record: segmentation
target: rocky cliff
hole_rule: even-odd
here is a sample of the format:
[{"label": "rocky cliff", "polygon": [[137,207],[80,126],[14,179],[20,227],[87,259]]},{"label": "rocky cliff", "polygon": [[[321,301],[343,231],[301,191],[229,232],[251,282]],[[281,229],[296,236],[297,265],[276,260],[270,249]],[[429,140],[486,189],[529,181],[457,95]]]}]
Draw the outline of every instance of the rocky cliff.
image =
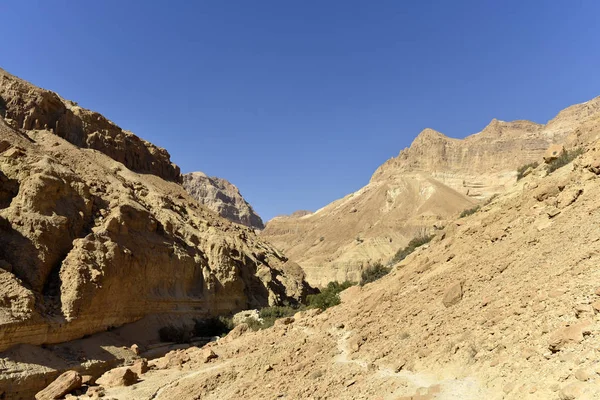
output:
[{"label": "rocky cliff", "polygon": [[193,198],[210,209],[216,212],[223,217],[233,222],[251,227],[260,230],[265,228],[262,220],[254,211],[250,204],[244,199],[236,186],[224,179],[216,177],[209,177],[205,174],[201,172],[194,172],[183,175],[183,186]]},{"label": "rocky cliff", "polygon": [[296,267],[287,267],[285,256],[254,235],[253,229],[230,223],[203,207],[178,184],[178,168],[169,162],[167,153],[118,128],[99,115],[79,108],[51,93],[37,88],[2,72],[0,83],[0,93],[4,107],[0,121],[0,350],[21,343],[39,344],[63,342],[138,320],[152,313],[202,317],[285,302],[294,303],[306,294],[307,287]]},{"label": "rocky cliff", "polygon": [[506,122],[494,120],[480,132],[461,139],[453,139],[431,129],[425,129],[418,135],[409,148],[402,150],[398,156],[387,161],[376,170],[368,184],[358,191],[328,205],[312,214],[295,217],[278,217],[268,222],[262,235],[304,268],[310,283],[323,285],[332,280],[357,280],[365,266],[374,262],[387,262],[393,254],[415,236],[433,232],[460,212],[495,194],[503,192],[515,183],[517,167],[540,160],[547,148],[554,143],[566,143],[570,146],[587,143],[598,135],[597,127],[600,123],[600,97],[571,107],[562,111],[546,125],[525,121]]},{"label": "rocky cliff", "polygon": [[123,130],[100,114],[80,107],[74,102],[63,99],[53,92],[39,88],[0,69],[0,114],[7,124],[15,129],[32,130],[44,129],[66,140],[77,147],[95,149],[107,155],[135,172],[154,174],[166,180],[180,182],[181,178],[179,167],[172,163],[168,151],[141,139],[130,132]]}]

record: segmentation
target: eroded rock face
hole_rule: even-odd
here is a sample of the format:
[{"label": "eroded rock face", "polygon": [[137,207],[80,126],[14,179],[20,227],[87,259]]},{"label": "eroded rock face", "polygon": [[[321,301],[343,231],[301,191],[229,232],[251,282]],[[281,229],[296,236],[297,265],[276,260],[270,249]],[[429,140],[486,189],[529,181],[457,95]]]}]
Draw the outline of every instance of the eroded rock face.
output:
[{"label": "eroded rock face", "polygon": [[[27,129],[25,133],[16,131],[0,117],[0,189],[0,351],[19,343],[37,344],[62,342],[132,322],[150,314],[172,314],[203,317],[285,302],[293,303],[306,295],[307,286],[297,271],[286,272],[285,257],[256,237],[252,229],[230,223],[200,205],[177,183],[165,181],[161,176],[175,180],[176,175],[165,174],[160,154],[152,160],[157,175],[136,173],[126,167],[131,143],[143,143],[139,138],[130,139],[105,120],[124,147],[115,146],[117,154],[123,150],[126,165],[110,157],[112,146],[105,153],[81,148],[72,143],[92,148],[90,137],[71,126],[62,131],[58,109],[66,104],[53,94],[39,89],[21,94],[26,85],[2,73],[2,96],[6,101],[9,115]],[[60,135],[41,129],[58,118]],[[89,115],[87,110],[73,110],[74,114]],[[143,145],[149,153],[154,147]],[[133,167],[144,164],[128,163]]]},{"label": "eroded rock face", "polygon": [[122,129],[98,113],[79,107],[76,103],[63,99],[53,92],[39,88],[0,69],[0,114],[13,128],[25,130],[48,130],[79,147],[97,150],[120,162],[130,169],[140,173],[150,173],[171,181],[181,181],[180,168],[171,162],[169,152],[139,138],[132,133]]},{"label": "eroded rock face", "polygon": [[480,132],[462,139],[453,139],[431,129],[424,129],[409,147],[379,167],[365,187],[312,213],[305,213],[272,219],[261,234],[305,270],[310,283],[323,286],[332,280],[342,281],[348,279],[357,281],[361,272],[369,263],[388,262],[395,252],[402,248],[415,236],[434,232],[463,211],[498,193],[503,193],[515,183],[518,168],[529,163],[542,160],[544,153],[553,143],[564,143],[568,149],[596,139],[600,130],[600,96],[585,103],[572,106],[562,111],[546,125],[525,121],[504,122],[495,119]]},{"label": "eroded rock face", "polygon": [[251,227],[255,229],[264,229],[263,221],[254,211],[250,204],[244,199],[236,186],[224,179],[216,177],[209,177],[205,174],[201,172],[194,172],[183,175],[183,186],[193,198],[210,209],[216,212],[223,217],[233,222]]}]

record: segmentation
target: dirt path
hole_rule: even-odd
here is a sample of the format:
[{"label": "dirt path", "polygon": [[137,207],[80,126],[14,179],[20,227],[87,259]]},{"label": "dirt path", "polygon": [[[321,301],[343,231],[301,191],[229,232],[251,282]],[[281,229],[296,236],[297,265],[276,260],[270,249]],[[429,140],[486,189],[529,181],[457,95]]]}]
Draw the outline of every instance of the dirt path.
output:
[{"label": "dirt path", "polygon": [[[433,394],[435,399],[444,400],[461,400],[500,399],[504,396],[499,393],[494,393],[486,388],[482,387],[476,378],[472,377],[468,377],[461,379],[445,379],[439,380],[432,374],[422,373],[403,370],[397,372],[389,368],[378,366],[374,377],[379,378],[396,378],[407,384],[408,388],[403,388],[387,396],[391,399],[395,399],[409,391],[415,394],[418,390],[424,393],[428,393]],[[368,370],[369,366],[369,362],[359,358],[350,359],[351,352],[348,345],[348,341],[352,334],[352,331],[344,331],[340,332],[330,331],[334,334],[338,334],[337,347],[340,352],[333,360],[335,363],[346,364],[353,364],[357,365],[363,369]]]}]

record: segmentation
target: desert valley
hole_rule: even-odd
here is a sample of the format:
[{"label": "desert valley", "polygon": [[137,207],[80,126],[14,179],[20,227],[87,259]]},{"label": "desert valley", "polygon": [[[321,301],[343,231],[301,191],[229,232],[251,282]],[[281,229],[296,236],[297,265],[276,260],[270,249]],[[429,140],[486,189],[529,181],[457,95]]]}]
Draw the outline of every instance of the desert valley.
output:
[{"label": "desert valley", "polygon": [[426,128],[397,156],[382,163],[366,186],[313,212],[301,211],[264,222],[231,182],[198,172],[183,175],[164,150],[115,125],[104,117],[0,69],[0,399],[274,399],[592,399],[600,397],[600,204],[600,97],[566,108],[545,124],[493,120],[479,132],[458,140]]}]

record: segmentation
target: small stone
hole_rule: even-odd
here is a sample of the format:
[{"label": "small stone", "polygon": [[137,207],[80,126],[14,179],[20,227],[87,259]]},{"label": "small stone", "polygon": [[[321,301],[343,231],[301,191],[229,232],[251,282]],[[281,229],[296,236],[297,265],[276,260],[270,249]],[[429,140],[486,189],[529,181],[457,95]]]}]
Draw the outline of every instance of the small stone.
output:
[{"label": "small stone", "polygon": [[502,387],[502,390],[507,394],[511,392],[515,389],[516,384],[513,382],[508,382],[507,384]]},{"label": "small stone", "polygon": [[273,370],[273,367],[270,365],[266,365],[264,369],[265,372],[268,372]]},{"label": "small stone", "polygon": [[578,369],[574,374],[574,375],[576,379],[583,382],[588,381],[591,377],[589,373],[586,370],[582,369]]},{"label": "small stone", "polygon": [[584,394],[586,386],[586,384],[582,382],[574,382],[567,385],[560,391],[559,396],[560,400],[573,400],[578,398]]},{"label": "small stone", "polygon": [[463,296],[463,282],[456,282],[450,286],[445,293],[442,302],[446,308],[454,305],[461,301]]},{"label": "small stone", "polygon": [[119,367],[106,372],[101,377],[97,379],[96,384],[101,385],[105,387],[130,386],[138,382],[138,378],[137,374],[132,371],[129,367]]},{"label": "small stone", "polygon": [[345,382],[345,386],[348,387],[349,387],[355,384],[356,383],[356,379],[349,379],[351,380],[346,380]]},{"label": "small stone", "polygon": [[139,355],[140,354],[140,350],[138,345],[137,344],[133,344],[130,349],[132,350],[135,355]]},{"label": "small stone", "polygon": [[213,349],[207,348],[202,348],[200,356],[201,360],[205,363],[207,363],[212,360],[218,358],[218,355],[214,353]]},{"label": "small stone", "polygon": [[145,359],[139,359],[134,362],[133,366],[129,367],[135,374],[139,376],[147,372],[148,370],[148,361]]}]

